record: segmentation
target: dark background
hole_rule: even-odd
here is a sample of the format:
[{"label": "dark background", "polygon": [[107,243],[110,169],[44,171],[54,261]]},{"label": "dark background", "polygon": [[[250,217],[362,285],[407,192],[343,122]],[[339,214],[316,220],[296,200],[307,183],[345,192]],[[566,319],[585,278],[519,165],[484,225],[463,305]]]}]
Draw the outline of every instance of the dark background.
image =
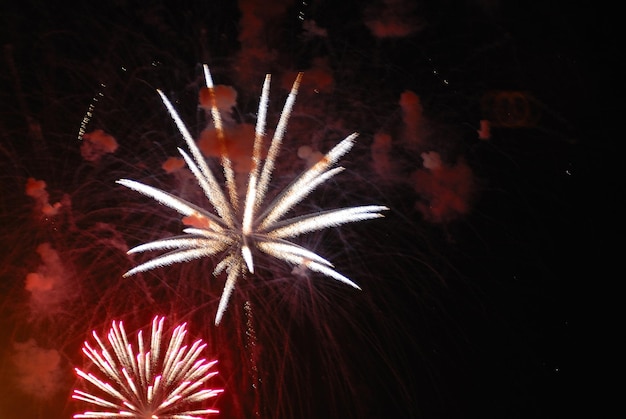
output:
[{"label": "dark background", "polygon": [[[452,220],[439,223],[427,222],[397,188],[389,199],[393,204],[388,226],[379,229],[378,253],[373,257],[389,285],[380,305],[396,311],[397,324],[406,338],[383,343],[385,363],[361,361],[363,368],[387,368],[387,372],[374,374],[389,380],[364,384],[378,397],[372,417],[481,418],[563,418],[585,409],[602,382],[594,373],[608,361],[589,348],[607,341],[595,326],[602,317],[598,294],[612,289],[608,267],[614,246],[607,238],[619,239],[617,202],[623,193],[615,136],[612,130],[621,103],[616,91],[619,50],[614,35],[610,10],[561,2],[447,1],[414,2],[413,14],[420,29],[398,40],[374,40],[359,18],[370,2],[313,0],[289,7],[281,24],[280,36],[267,36],[270,47],[282,51],[277,67],[297,68],[325,47],[304,42],[298,12],[327,28],[332,45],[331,66],[347,83],[342,96],[354,95],[355,113],[382,116],[363,129],[370,135],[389,120],[377,104],[395,100],[400,92],[409,88],[421,96],[427,117],[436,122],[447,151],[466,160],[479,181],[470,211]],[[1,66],[0,139],[23,159],[28,159],[28,135],[20,144],[17,133],[29,131],[28,118],[39,119],[51,137],[73,136],[99,83],[114,78],[121,62],[140,67],[152,58],[162,63],[146,84],[156,84],[172,75],[171,88],[196,66],[206,61],[223,76],[238,48],[239,11],[235,2],[154,2],[150,7],[141,2],[124,1],[54,5],[50,2],[4,2],[0,7],[0,38],[4,53]],[[478,121],[491,111],[480,106],[485,91],[528,91],[538,118],[528,125],[494,128],[488,142],[475,137]],[[12,202],[3,202],[2,229],[8,229],[7,237],[16,237],[9,226]],[[412,243],[426,265],[402,256]],[[63,121],[44,111],[50,103],[61,104]],[[8,293],[20,283],[5,276],[0,291]],[[11,177],[10,161],[2,161],[4,179]],[[421,285],[409,284],[412,276],[424,275]],[[402,237],[403,232],[420,231],[420,237]],[[128,108],[153,115],[158,103],[151,109]],[[18,77],[24,92],[16,91]],[[426,263],[437,274],[427,274]],[[357,86],[362,79],[373,84]],[[117,118],[130,118],[121,111]],[[350,82],[356,72],[359,81]]]}]

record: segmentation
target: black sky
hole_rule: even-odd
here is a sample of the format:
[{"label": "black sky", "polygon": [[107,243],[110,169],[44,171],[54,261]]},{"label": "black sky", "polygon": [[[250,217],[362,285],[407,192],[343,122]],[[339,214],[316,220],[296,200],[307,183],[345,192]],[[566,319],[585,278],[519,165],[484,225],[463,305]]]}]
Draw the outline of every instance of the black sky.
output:
[{"label": "black sky", "polygon": [[[363,56],[361,62],[380,62],[364,80],[382,76],[390,98],[404,89],[415,89],[424,99],[426,112],[442,125],[453,126],[467,142],[458,148],[480,179],[481,191],[468,214],[446,225],[425,223],[424,229],[437,253],[431,261],[448,281],[431,287],[432,303],[414,302],[411,294],[398,295],[397,310],[414,317],[406,319],[407,330],[414,330],[424,353],[416,357],[416,374],[433,375],[415,379],[412,389],[425,391],[415,395],[420,412],[409,412],[387,395],[393,417],[458,418],[567,418],[582,408],[582,372],[589,372],[590,353],[583,350],[591,341],[605,341],[592,325],[598,315],[591,312],[598,299],[598,288],[609,290],[613,287],[605,269],[610,250],[606,230],[617,230],[619,197],[623,194],[623,175],[613,171],[619,163],[613,127],[621,101],[616,92],[619,50],[613,32],[611,11],[567,3],[476,1],[415,2],[424,29],[408,38],[386,43],[377,56],[368,56],[372,40],[359,17],[363,7],[360,2],[312,1],[289,10],[294,17],[300,8],[327,29],[335,41],[334,57],[344,57],[336,66],[350,65],[352,57]],[[208,57],[222,64],[237,47],[238,12],[235,3],[175,5],[160,1],[154,8],[135,2],[52,7],[48,2],[25,1],[0,5],[0,38],[5,56],[1,67],[0,129],[26,129],[18,116],[24,111],[15,100],[15,75],[6,58],[12,53],[33,112],[63,92],[64,67],[84,66],[83,76],[112,54],[107,26],[112,30],[139,31],[146,44],[139,45],[136,60],[153,55],[182,67],[166,70],[183,73]],[[489,142],[470,137],[480,115],[480,93],[491,90],[525,91],[531,95],[540,118],[533,127],[495,128]],[[201,13],[220,14],[219,24],[208,28],[211,44],[208,50],[197,40]],[[81,87],[94,89],[107,73],[94,71],[91,79],[68,81],[68,96],[81,94]],[[66,109],[76,119],[56,127],[70,130],[81,122],[84,103],[77,102]],[[293,62],[307,59],[298,42],[283,37],[280,48],[294,48]],[[168,28],[183,28],[177,34],[158,30],[159,25],[149,20],[158,16]],[[298,18],[292,18],[283,30],[288,34],[298,32]],[[54,72],[39,66],[55,62]],[[408,261],[397,271],[414,269]],[[122,53],[133,58],[133,45]],[[379,383],[393,389],[396,383]],[[359,93],[366,98],[369,86]],[[0,141],[12,141],[5,134]],[[412,377],[405,370],[399,376]],[[438,387],[426,389],[434,381]]]}]

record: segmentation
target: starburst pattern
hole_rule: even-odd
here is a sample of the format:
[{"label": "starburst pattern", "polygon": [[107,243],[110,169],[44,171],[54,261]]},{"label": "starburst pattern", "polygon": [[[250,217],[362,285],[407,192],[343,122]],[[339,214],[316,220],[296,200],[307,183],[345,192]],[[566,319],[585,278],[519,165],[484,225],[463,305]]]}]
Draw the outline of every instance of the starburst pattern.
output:
[{"label": "starburst pattern", "polygon": [[112,353],[94,331],[92,335],[100,349],[93,348],[88,342],[84,343],[83,352],[107,378],[104,379],[76,368],[76,374],[97,388],[100,395],[75,389],[72,398],[86,402],[103,409],[98,411],[88,411],[72,416],[76,418],[137,418],[200,419],[207,415],[220,413],[218,410],[195,408],[199,403],[214,397],[221,393],[223,389],[206,389],[203,384],[218,373],[211,370],[217,361],[206,361],[200,357],[206,345],[202,340],[197,340],[190,346],[184,345],[186,333],[186,324],[179,325],[174,330],[167,347],[162,339],[164,317],[154,317],[151,336],[146,349],[141,330],[137,336],[137,353],[129,342],[122,322],[113,322],[108,338]]},{"label": "starburst pattern", "polygon": [[140,245],[131,249],[129,253],[162,250],[170,251],[128,271],[125,276],[172,264],[205,257],[222,255],[213,272],[216,276],[225,271],[227,276],[215,319],[216,325],[220,322],[238,278],[248,273],[254,273],[254,249],[290,264],[304,267],[359,289],[361,288],[347,277],[336,271],[331,263],[319,255],[288,240],[301,235],[348,223],[381,217],[387,207],[378,205],[357,206],[330,210],[284,219],[285,215],[319,186],[344,169],[333,165],[353,147],[357,133],[349,135],[328,152],[323,158],[299,176],[274,199],[265,204],[267,190],[303,74],[298,74],[284,106],[264,160],[262,156],[271,75],[266,76],[260,100],[249,174],[243,205],[240,204],[231,161],[227,153],[221,118],[216,102],[213,82],[208,68],[205,64],[204,72],[211,103],[211,112],[221,152],[221,163],[225,180],[225,192],[221,187],[179,115],[163,92],[158,90],[159,94],[191,152],[191,158],[183,149],[179,150],[213,208],[214,212],[202,208],[162,190],[129,179],[120,179],[118,183],[152,198],[194,220],[194,224],[203,226],[183,229],[185,234]]}]

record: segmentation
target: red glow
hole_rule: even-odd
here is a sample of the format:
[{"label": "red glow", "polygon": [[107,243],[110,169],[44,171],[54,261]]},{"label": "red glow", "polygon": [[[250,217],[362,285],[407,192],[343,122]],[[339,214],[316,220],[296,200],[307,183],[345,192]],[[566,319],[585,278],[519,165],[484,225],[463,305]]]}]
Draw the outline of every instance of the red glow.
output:
[{"label": "red glow", "polygon": [[470,208],[470,201],[474,192],[474,177],[471,168],[462,160],[452,166],[440,165],[431,156],[426,159],[425,164],[431,167],[420,169],[413,174],[414,185],[415,191],[422,197],[421,201],[416,204],[417,208],[427,220],[434,222],[447,222],[455,219],[467,213]]}]

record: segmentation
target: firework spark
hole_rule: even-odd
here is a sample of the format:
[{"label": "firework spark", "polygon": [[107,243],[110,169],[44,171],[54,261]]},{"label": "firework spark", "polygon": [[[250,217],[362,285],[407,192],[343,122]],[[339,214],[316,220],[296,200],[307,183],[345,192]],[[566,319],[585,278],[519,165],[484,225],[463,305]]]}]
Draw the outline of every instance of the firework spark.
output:
[{"label": "firework spark", "polygon": [[186,228],[183,235],[143,244],[131,249],[129,253],[159,250],[170,251],[128,271],[125,276],[172,264],[205,257],[222,256],[214,271],[215,276],[225,271],[227,276],[214,323],[219,324],[238,278],[254,271],[253,248],[292,265],[304,267],[359,289],[353,281],[336,271],[331,263],[319,255],[288,240],[304,234],[353,222],[382,217],[381,212],[387,210],[386,206],[372,205],[333,209],[287,219],[281,218],[319,186],[344,169],[332,166],[352,148],[358,134],[353,133],[340,142],[315,164],[299,176],[275,198],[265,205],[266,194],[285,131],[300,84],[302,73],[298,74],[283,109],[264,161],[261,161],[269,95],[270,75],[266,76],[261,95],[252,154],[252,161],[243,205],[240,204],[231,161],[226,150],[222,121],[216,103],[213,81],[208,68],[205,64],[204,71],[211,102],[211,111],[221,152],[221,164],[225,179],[225,192],[221,187],[182,120],[166,96],[157,90],[191,152],[191,157],[179,147],[180,152],[215,211],[208,211],[172,194],[132,180],[120,179],[118,183],[152,198],[185,216],[193,218],[202,228]]},{"label": "firework spark", "polygon": [[[91,332],[100,350],[93,348],[88,342],[84,343],[83,352],[107,378],[102,379],[91,373],[87,373],[78,368],[75,369],[77,375],[98,389],[99,395],[75,389],[72,398],[87,402],[104,410],[88,411],[72,416],[76,418],[134,418],[203,419],[204,415],[217,414],[219,410],[195,408],[199,403],[214,397],[221,393],[223,389],[206,389],[203,384],[218,373],[211,370],[217,361],[207,361],[199,357],[206,346],[201,339],[196,341],[190,346],[185,345],[186,323],[174,328],[169,344],[165,348],[162,336],[164,317],[154,317],[150,341],[144,342],[142,331],[137,332],[137,354],[129,342],[121,321],[113,323],[108,335],[108,340],[112,349],[112,354],[95,332]],[[149,348],[144,347],[147,342]]]}]

